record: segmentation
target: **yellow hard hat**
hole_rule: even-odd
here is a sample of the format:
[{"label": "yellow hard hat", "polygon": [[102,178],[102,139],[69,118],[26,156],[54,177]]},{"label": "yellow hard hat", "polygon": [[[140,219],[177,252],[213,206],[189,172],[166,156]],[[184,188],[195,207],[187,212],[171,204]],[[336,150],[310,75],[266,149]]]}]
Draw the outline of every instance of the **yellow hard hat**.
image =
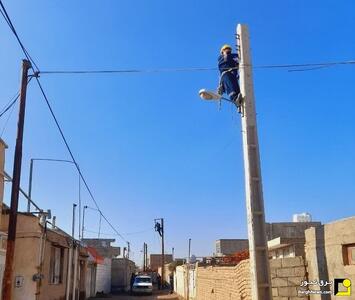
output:
[{"label": "yellow hard hat", "polygon": [[221,47],[220,52],[221,54],[222,52],[223,51],[227,49],[233,50],[232,49],[232,47],[230,45],[226,44],[225,44]]}]

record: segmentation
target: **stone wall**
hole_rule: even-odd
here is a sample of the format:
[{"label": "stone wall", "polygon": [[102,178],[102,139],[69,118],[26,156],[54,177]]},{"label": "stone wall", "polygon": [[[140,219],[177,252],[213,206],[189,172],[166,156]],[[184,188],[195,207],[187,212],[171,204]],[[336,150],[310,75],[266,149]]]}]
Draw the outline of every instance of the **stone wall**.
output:
[{"label": "stone wall", "polygon": [[[251,300],[251,293],[250,270],[249,260],[244,260],[236,266],[216,266],[198,267],[197,274],[197,283],[196,300]],[[293,258],[287,258],[270,260],[272,283],[273,300],[291,300],[306,299],[302,294],[298,294],[298,290],[302,281],[306,279],[306,270],[303,257],[295,257]]]}]

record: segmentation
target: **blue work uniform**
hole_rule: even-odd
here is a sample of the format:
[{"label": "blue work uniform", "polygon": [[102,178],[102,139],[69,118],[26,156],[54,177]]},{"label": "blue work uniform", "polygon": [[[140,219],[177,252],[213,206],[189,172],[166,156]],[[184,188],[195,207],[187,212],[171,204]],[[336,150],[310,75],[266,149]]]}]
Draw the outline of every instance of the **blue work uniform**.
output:
[{"label": "blue work uniform", "polygon": [[239,64],[238,62],[238,58],[237,54],[229,53],[225,56],[222,53],[218,58],[218,67],[221,74],[221,78],[220,83],[223,88],[223,92],[227,93],[232,101],[236,99],[240,93],[240,89],[238,81],[239,76],[237,69],[231,71],[227,71],[232,68],[237,68]]}]

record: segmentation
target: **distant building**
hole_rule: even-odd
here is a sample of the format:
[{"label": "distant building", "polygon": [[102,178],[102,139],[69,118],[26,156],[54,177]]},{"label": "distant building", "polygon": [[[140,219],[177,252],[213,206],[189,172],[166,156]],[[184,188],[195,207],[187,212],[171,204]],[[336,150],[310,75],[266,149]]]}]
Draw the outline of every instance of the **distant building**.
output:
[{"label": "distant building", "polygon": [[249,247],[248,239],[220,239],[215,242],[215,255],[217,256],[221,256],[230,255],[240,251],[248,249]]},{"label": "distant building", "polygon": [[[305,230],[309,228],[321,226],[321,222],[281,222],[277,223],[266,223],[266,234],[268,242],[269,253],[270,257],[275,258],[302,256],[304,257],[305,253],[304,247],[305,241]],[[249,248],[248,239],[221,239],[216,241],[215,245],[216,249],[215,256],[221,256],[230,255]]]},{"label": "distant building", "polygon": [[120,255],[120,247],[115,247],[111,246],[111,242],[115,242],[115,239],[102,239],[96,238],[94,239],[82,239],[82,241],[89,251],[95,258],[97,262],[96,277],[96,292],[102,292],[106,294],[111,293],[111,273],[112,259]]},{"label": "distant building", "polygon": [[305,230],[313,227],[317,227],[321,226],[321,222],[282,222],[278,223],[266,223],[266,231],[268,242],[269,256],[274,259],[280,258],[301,256],[305,258]]},{"label": "distant building", "polygon": [[[152,271],[158,271],[158,268],[161,267],[162,259],[162,255],[160,254],[150,254],[149,261],[149,266]],[[172,254],[165,254],[164,256],[164,260],[165,264],[171,263],[173,261],[173,257]]]},{"label": "distant building", "polygon": [[316,227],[321,225],[321,222],[280,222],[276,223],[266,223],[266,230],[267,240],[269,241],[276,238],[280,237],[285,238],[305,238],[305,230],[311,227]]},{"label": "distant building", "polygon": [[293,222],[312,222],[312,218],[311,214],[310,214],[306,212],[302,213],[296,214],[293,215]]}]

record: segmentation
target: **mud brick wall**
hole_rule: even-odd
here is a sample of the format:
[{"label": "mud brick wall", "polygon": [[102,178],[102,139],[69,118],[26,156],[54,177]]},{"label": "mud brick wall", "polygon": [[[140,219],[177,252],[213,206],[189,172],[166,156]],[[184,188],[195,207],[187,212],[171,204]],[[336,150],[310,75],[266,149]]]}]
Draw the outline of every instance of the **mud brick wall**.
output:
[{"label": "mud brick wall", "polygon": [[[223,267],[219,266],[198,267],[197,273],[196,300],[251,300],[251,290],[249,264],[249,260],[244,260],[236,266],[227,266]],[[303,257],[294,257],[292,258],[274,259],[270,261],[273,300],[304,300],[308,298],[298,293],[301,281],[306,280],[306,270]]]},{"label": "mud brick wall", "polygon": [[251,300],[250,280],[249,265],[249,260],[244,260],[236,266],[212,267],[214,266],[202,267],[198,267],[196,289],[197,287],[196,296],[197,300]]}]

